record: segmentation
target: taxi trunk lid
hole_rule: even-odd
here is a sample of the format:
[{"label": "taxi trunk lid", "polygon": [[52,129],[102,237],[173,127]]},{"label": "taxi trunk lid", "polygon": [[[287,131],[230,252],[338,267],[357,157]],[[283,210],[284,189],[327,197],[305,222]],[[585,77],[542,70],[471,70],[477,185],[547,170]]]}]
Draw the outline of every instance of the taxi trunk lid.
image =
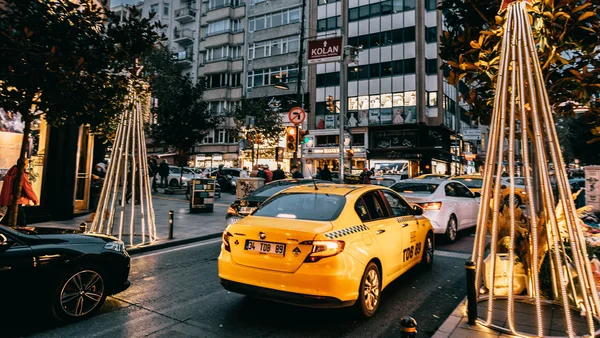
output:
[{"label": "taxi trunk lid", "polygon": [[313,221],[252,216],[248,217],[228,228],[230,235],[229,240],[233,262],[238,264],[255,268],[292,273],[298,269],[312,250],[312,244],[306,242],[312,241],[317,234],[329,231],[334,227],[329,221]]}]

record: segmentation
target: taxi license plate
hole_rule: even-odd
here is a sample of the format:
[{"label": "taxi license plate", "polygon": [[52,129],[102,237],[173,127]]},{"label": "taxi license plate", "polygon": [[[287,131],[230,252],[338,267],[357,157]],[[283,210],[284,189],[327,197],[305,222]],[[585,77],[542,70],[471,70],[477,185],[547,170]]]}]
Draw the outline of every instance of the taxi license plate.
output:
[{"label": "taxi license plate", "polygon": [[241,207],[240,209],[240,213],[247,214],[248,214],[252,213],[255,209],[256,208],[250,207]]},{"label": "taxi license plate", "polygon": [[284,256],[285,252],[285,244],[266,242],[247,240],[245,246],[245,250],[249,251],[253,251],[265,254],[271,254],[275,255]]}]

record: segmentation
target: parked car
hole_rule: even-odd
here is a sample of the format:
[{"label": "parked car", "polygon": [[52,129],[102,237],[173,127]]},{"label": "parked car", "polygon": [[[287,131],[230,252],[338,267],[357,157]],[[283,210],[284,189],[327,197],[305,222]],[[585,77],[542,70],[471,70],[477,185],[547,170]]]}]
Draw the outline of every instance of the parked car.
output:
[{"label": "parked car", "polygon": [[422,174],[424,175],[417,176],[412,179],[444,179],[449,178],[449,175],[441,174]]},{"label": "parked car", "polygon": [[187,186],[191,179],[195,178],[196,174],[192,168],[188,168],[184,167],[183,170],[183,175],[181,175],[182,171],[182,167],[169,166],[169,170],[168,183],[170,187],[176,187],[180,186],[179,182],[181,178],[181,186],[183,187]]},{"label": "parked car", "polygon": [[471,227],[476,226],[479,207],[480,202],[479,193],[474,193],[468,189],[465,185],[457,181],[434,179],[409,179],[392,185],[391,189],[397,192],[409,202],[421,206],[424,210],[424,215],[431,221],[435,234],[444,234],[446,238],[449,242],[453,242],[457,239],[457,231]]},{"label": "parked car", "polygon": [[[23,227],[14,229],[0,225],[0,312],[7,314],[16,311],[23,315],[27,313],[28,320],[35,321],[30,316],[32,310],[41,310],[41,314],[48,313],[62,321],[72,321],[82,319],[90,316],[101,308],[107,296],[123,291],[129,287],[130,255],[125,251],[124,243],[113,237],[101,235],[85,234],[69,229],[38,227]],[[15,310],[15,306],[24,306],[26,312]]]},{"label": "parked car", "polygon": [[469,188],[473,193],[479,192],[480,193],[483,186],[483,176],[479,175],[458,175],[460,176],[455,176],[448,179],[452,180],[459,181]]},{"label": "parked car", "polygon": [[369,185],[354,186],[329,184],[295,186],[279,193],[264,203],[251,215],[227,227],[223,233],[221,250],[218,260],[218,273],[221,284],[226,290],[259,298],[303,306],[325,308],[355,307],[357,312],[366,318],[375,315],[381,301],[382,291],[395,280],[415,266],[430,270],[434,257],[434,240],[430,222],[422,216],[423,210],[419,207],[412,207],[395,192],[385,187]]},{"label": "parked car", "polygon": [[269,198],[279,192],[290,187],[300,185],[320,183],[327,183],[328,181],[308,179],[285,179],[279,180],[267,184],[251,193],[249,196],[234,201],[228,208],[226,216],[226,225],[232,224],[249,215],[250,214]]}]

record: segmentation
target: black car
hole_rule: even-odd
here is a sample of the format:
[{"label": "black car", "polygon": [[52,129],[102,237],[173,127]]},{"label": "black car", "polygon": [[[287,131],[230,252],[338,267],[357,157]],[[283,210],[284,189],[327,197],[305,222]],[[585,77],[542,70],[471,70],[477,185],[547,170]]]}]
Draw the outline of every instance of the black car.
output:
[{"label": "black car", "polygon": [[226,216],[226,225],[234,223],[250,214],[269,198],[279,192],[294,185],[302,185],[318,183],[332,183],[329,181],[306,179],[285,179],[279,180],[267,184],[251,193],[250,195],[241,199],[238,199],[229,206]]},{"label": "black car", "polygon": [[29,317],[31,308],[37,309],[40,315],[51,315],[58,320],[68,322],[88,317],[101,308],[107,296],[123,291],[129,287],[130,257],[122,242],[113,237],[94,234],[86,234],[70,229],[35,227],[10,228],[0,225],[0,312],[7,314],[11,312],[19,313],[15,308],[24,307],[26,312],[20,313]]}]

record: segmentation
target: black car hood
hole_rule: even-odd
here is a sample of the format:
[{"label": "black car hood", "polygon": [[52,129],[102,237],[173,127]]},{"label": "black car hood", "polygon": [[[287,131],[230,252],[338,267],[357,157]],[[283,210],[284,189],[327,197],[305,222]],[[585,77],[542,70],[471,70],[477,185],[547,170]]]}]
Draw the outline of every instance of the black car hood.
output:
[{"label": "black car hood", "polygon": [[117,238],[100,234],[81,233],[80,231],[68,228],[50,227],[19,227],[15,230],[25,235],[29,235],[26,237],[34,237],[40,240],[52,242],[56,243],[59,242],[63,243],[67,242],[75,244],[95,243],[116,241]]}]

